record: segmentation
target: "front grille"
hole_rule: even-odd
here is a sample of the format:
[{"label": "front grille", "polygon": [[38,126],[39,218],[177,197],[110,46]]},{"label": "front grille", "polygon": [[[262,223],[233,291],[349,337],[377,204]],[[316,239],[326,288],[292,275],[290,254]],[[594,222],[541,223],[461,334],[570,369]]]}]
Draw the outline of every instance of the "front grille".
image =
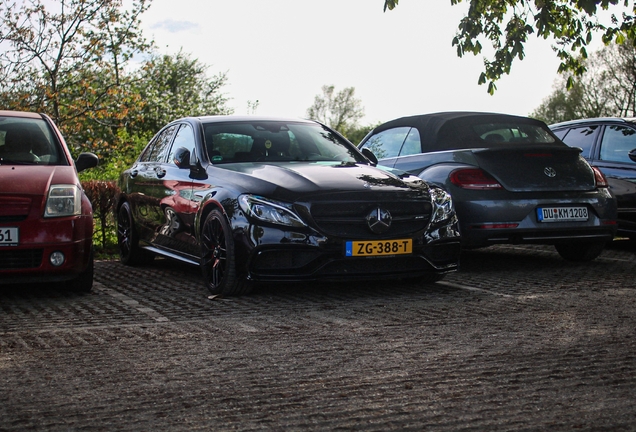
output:
[{"label": "front grille", "polygon": [[4,222],[12,222],[24,220],[28,216],[31,205],[31,198],[15,196],[0,196],[0,220]]},{"label": "front grille", "polygon": [[27,215],[15,216],[4,216],[0,215],[0,223],[12,223],[19,222],[23,221],[27,219]]},{"label": "front grille", "polygon": [[[351,239],[390,238],[396,238],[402,236],[410,236],[426,228],[430,220],[432,209],[432,205],[427,196],[418,195],[413,197],[410,193],[408,199],[400,199],[398,193],[380,194],[367,197],[363,200],[357,199],[337,199],[341,198],[354,198],[345,196],[311,202],[301,213],[308,213],[318,229],[327,235]],[[390,212],[392,219],[391,227],[380,235],[372,232],[367,224],[367,216],[379,207]]]},{"label": "front grille", "polygon": [[40,266],[42,261],[43,251],[42,249],[32,249],[10,250],[2,250],[0,247],[0,270],[6,270],[25,269],[36,268]]}]

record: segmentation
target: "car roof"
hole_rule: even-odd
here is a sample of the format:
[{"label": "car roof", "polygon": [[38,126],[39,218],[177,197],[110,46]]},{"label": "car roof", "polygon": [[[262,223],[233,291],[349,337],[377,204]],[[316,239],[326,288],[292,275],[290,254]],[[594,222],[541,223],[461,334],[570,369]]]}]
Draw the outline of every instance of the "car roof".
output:
[{"label": "car roof", "polygon": [[11,117],[32,118],[42,119],[42,115],[38,113],[22,111],[4,110],[0,110],[0,116]]},{"label": "car roof", "polygon": [[312,120],[298,118],[288,117],[260,116],[250,115],[211,115],[209,116],[197,116],[186,118],[180,120],[195,119],[203,123],[230,122],[253,122],[276,121],[290,122],[313,123],[317,123]]},{"label": "car roof", "polygon": [[401,126],[414,126],[428,134],[436,134],[445,123],[461,119],[483,119],[488,121],[493,120],[510,120],[537,123],[543,123],[541,121],[527,117],[507,114],[487,112],[463,111],[451,111],[447,112],[430,113],[398,118],[385,123],[375,128],[373,132],[376,132]]},{"label": "car roof", "polygon": [[593,118],[578,119],[555,123],[548,126],[551,128],[556,128],[566,126],[570,126],[582,124],[593,123],[632,123],[636,124],[636,118],[630,117],[597,117]]}]

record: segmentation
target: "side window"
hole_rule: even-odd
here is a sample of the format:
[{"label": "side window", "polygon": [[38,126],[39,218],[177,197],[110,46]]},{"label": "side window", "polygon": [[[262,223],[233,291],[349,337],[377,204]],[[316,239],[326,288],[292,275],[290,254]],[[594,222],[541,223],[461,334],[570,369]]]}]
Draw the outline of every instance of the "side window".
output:
[{"label": "side window", "polygon": [[165,160],[166,153],[168,149],[173,136],[177,128],[177,125],[173,125],[163,130],[155,139],[152,145],[147,148],[142,157],[142,161],[147,162],[161,162]]},{"label": "side window", "polygon": [[554,130],[553,132],[559,139],[563,140],[565,135],[569,130],[570,129],[565,128],[564,129]]},{"label": "side window", "polygon": [[590,158],[591,154],[591,150],[597,136],[599,130],[599,126],[586,126],[584,127],[573,128],[562,138],[563,142],[572,147],[579,147],[583,149],[582,156],[585,158]]},{"label": "side window", "polygon": [[392,129],[386,130],[372,136],[364,143],[363,148],[367,148],[373,152],[378,159],[382,159],[399,156],[400,150],[408,135],[411,128],[409,127],[399,127]]},{"label": "side window", "polygon": [[168,160],[168,163],[174,163],[173,159],[175,151],[179,148],[186,148],[192,154],[195,147],[195,142],[194,133],[192,127],[188,124],[183,124],[179,129],[176,135],[172,145]]},{"label": "side window", "polygon": [[636,130],[628,127],[620,126],[607,126],[603,135],[600,152],[600,159],[607,161],[633,163],[628,156],[629,151],[636,149]]},{"label": "side window", "polygon": [[146,147],[143,151],[139,159],[141,163],[142,162],[148,162],[152,153],[154,146],[156,142],[156,139],[153,139]]},{"label": "side window", "polygon": [[420,139],[420,135],[418,129],[412,128],[408,134],[404,142],[400,152],[398,156],[404,156],[422,153],[421,143]]}]

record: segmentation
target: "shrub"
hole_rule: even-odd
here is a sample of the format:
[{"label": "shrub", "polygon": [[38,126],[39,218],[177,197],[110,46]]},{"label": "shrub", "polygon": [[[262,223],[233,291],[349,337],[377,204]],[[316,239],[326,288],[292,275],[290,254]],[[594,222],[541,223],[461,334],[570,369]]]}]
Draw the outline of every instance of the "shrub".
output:
[{"label": "shrub", "polygon": [[95,224],[94,241],[99,241],[103,250],[107,250],[112,246],[116,245],[116,235],[113,211],[115,203],[115,197],[117,189],[116,182],[112,181],[89,180],[82,182],[82,186],[93,207],[93,211]]}]

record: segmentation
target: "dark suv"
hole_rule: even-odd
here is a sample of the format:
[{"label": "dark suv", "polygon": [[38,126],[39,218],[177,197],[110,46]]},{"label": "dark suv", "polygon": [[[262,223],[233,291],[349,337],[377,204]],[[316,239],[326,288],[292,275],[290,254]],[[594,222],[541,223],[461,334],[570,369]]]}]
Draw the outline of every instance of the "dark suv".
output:
[{"label": "dark suv", "polygon": [[579,147],[583,150],[582,155],[593,166],[598,167],[607,178],[612,192],[617,197],[618,215],[618,234],[636,241],[636,118],[590,118],[559,123],[550,125],[551,130],[563,141],[570,146]]}]

